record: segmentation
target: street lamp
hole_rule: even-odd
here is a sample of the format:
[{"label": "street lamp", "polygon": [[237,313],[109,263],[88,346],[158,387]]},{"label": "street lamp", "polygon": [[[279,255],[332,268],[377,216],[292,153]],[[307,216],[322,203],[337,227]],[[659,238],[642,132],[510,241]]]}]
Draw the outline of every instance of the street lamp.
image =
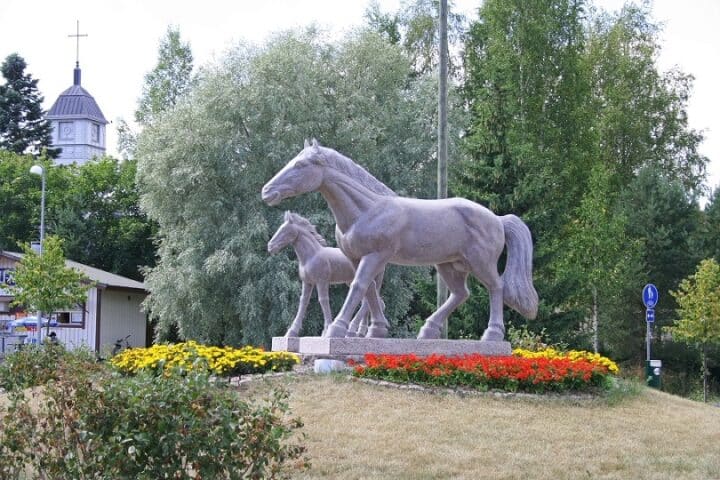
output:
[{"label": "street lamp", "polygon": [[[37,165],[33,165],[30,170],[30,174],[41,175],[41,209],[40,232],[40,241],[39,254],[42,258],[44,247],[45,224],[44,220],[45,208],[45,194],[46,176],[44,167]],[[37,342],[39,347],[41,342],[42,312],[37,312]]]}]

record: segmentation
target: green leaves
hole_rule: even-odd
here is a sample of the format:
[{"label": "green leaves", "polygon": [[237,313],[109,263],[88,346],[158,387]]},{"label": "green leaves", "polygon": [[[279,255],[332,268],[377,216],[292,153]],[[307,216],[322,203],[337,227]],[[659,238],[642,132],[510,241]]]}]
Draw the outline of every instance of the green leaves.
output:
[{"label": "green leaves", "polygon": [[66,266],[60,238],[50,236],[44,240],[43,251],[42,255],[35,253],[28,244],[24,246],[24,257],[18,264],[13,275],[15,285],[7,287],[15,297],[12,304],[24,306],[27,310],[51,313],[61,309],[71,307],[84,301],[89,287],[89,280],[84,274]]},{"label": "green leaves", "polygon": [[193,58],[189,43],[185,43],[181,41],[179,28],[168,27],[166,34],[160,44],[157,66],[145,76],[143,91],[138,103],[138,108],[135,113],[135,120],[143,126],[148,126],[156,121],[162,113],[174,107],[183,95],[189,91],[191,85],[193,64]]},{"label": "green leaves", "polygon": [[706,259],[701,261],[695,273],[681,282],[678,290],[670,292],[678,304],[678,312],[680,317],[673,326],[667,328],[675,340],[687,343],[712,344],[720,344],[720,265],[713,259]]}]

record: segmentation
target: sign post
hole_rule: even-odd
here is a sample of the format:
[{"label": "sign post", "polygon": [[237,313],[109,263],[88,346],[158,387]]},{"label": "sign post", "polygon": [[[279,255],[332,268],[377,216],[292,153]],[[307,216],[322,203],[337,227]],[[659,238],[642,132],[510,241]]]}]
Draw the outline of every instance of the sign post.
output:
[{"label": "sign post", "polygon": [[648,284],[643,288],[642,295],[643,302],[646,308],[646,374],[648,386],[660,388],[660,372],[661,362],[658,360],[651,360],[651,349],[652,325],[655,320],[655,307],[659,299],[658,289],[652,284]]}]

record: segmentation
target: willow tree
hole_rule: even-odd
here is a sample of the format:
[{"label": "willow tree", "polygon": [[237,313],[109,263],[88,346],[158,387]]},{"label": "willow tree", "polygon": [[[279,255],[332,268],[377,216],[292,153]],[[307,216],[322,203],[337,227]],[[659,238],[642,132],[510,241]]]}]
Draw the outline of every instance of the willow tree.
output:
[{"label": "willow tree", "polygon": [[[282,219],[283,210],[262,204],[259,193],[263,184],[302,148],[304,138],[314,137],[357,161],[399,194],[429,197],[434,195],[436,84],[432,78],[414,75],[411,62],[400,46],[390,44],[377,34],[358,31],[336,44],[326,43],[316,31],[278,34],[261,47],[240,44],[216,65],[205,68],[189,96],[141,134],[138,151],[138,180],[141,191],[141,205],[160,227],[159,262],[145,278],[151,293],[147,304],[158,318],[161,332],[176,324],[182,337],[227,344],[267,343],[272,335],[282,334],[295,313],[299,288],[295,259],[284,254],[270,257],[265,245]],[[400,267],[388,269],[383,296],[388,317],[396,326],[396,334],[409,333],[397,320],[404,317],[413,294],[410,286],[420,270]],[[335,222],[320,195],[306,195],[285,202],[283,207],[306,215],[333,244]],[[319,330],[322,317],[311,309],[305,326]],[[335,312],[339,301],[345,292],[335,292]]]}]

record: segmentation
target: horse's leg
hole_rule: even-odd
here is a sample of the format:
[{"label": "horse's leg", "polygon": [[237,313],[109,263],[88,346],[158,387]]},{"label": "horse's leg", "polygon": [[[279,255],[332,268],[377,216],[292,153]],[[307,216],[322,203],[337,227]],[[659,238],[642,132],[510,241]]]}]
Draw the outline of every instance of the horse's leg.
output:
[{"label": "horse's leg", "polygon": [[380,291],[384,277],[385,267],[378,274],[375,279],[371,294],[366,297],[371,311],[372,325],[368,326],[367,316],[364,317],[364,324],[360,328],[366,330],[360,335],[369,338],[383,338],[387,337],[389,325],[384,313],[385,305],[380,295]]},{"label": "horse's leg", "polygon": [[324,323],[323,334],[325,333],[328,327],[333,320],[329,299],[329,283],[317,283],[318,299],[320,303],[324,319]]},{"label": "horse's leg", "polygon": [[308,306],[313,289],[313,285],[303,281],[298,311],[290,327],[285,335],[287,337],[298,337],[302,327],[302,323],[306,313],[307,306]]},{"label": "horse's leg", "polygon": [[486,341],[502,341],[504,338],[505,330],[503,318],[503,282],[501,277],[497,270],[497,258],[488,261],[487,256],[487,252],[481,252],[473,251],[468,257],[473,275],[485,286],[489,294],[490,308],[490,316],[487,328],[480,339]]},{"label": "horse's leg", "polygon": [[362,300],[367,295],[370,309],[373,314],[373,324],[369,332],[378,337],[387,335],[387,323],[382,312],[376,288],[368,289],[374,282],[374,278],[381,272],[387,262],[387,254],[378,252],[366,256],[361,259],[355,273],[355,278],[351,284],[349,292],[340,311],[324,336],[331,337],[345,337],[352,315]]},{"label": "horse's leg", "polygon": [[446,301],[428,318],[418,334],[418,339],[435,339],[439,338],[445,321],[454,310],[468,298],[469,294],[466,284],[468,272],[461,271],[454,268],[452,262],[436,265],[437,271],[449,289],[450,295]]}]

